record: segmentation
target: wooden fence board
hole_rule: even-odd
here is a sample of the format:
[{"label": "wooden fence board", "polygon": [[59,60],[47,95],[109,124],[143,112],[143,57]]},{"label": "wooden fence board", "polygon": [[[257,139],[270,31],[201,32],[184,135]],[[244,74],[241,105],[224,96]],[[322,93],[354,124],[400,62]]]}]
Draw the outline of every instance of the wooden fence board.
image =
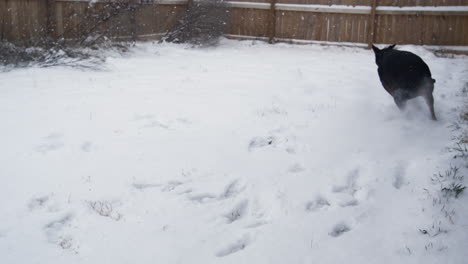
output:
[{"label": "wooden fence board", "polygon": [[356,42],[365,43],[367,39],[367,15],[349,14],[328,14],[320,13],[298,12],[285,12],[278,12],[277,21],[277,26],[276,30],[278,38],[286,38],[306,40],[313,40],[335,42]]},{"label": "wooden fence board", "polygon": [[253,36],[262,37],[268,37],[268,28],[269,10],[248,9],[240,8],[232,8],[230,11],[231,19],[231,23],[228,30],[228,34],[239,35]]},{"label": "wooden fence board", "polygon": [[157,6],[155,5],[145,5],[137,9],[136,20],[137,26],[138,24],[137,31],[137,35],[150,35],[158,33],[161,33],[157,30],[158,28],[157,17],[162,15],[163,14],[158,14]]},{"label": "wooden fence board", "polygon": [[405,16],[377,15],[377,22],[376,43],[389,43],[406,44],[429,45],[462,45],[467,46],[468,44],[465,31],[468,26],[468,21],[467,17],[459,16]]},{"label": "wooden fence board", "polygon": [[6,22],[7,16],[6,2],[4,0],[0,0],[0,41],[6,40],[7,34],[6,30],[7,30]]},{"label": "wooden fence board", "polygon": [[155,32],[165,33],[166,32],[175,26],[180,18],[185,14],[186,10],[186,6],[177,5],[171,6],[167,5],[169,6],[157,6],[156,9],[156,25],[155,23],[156,28]]},{"label": "wooden fence board", "polygon": [[37,0],[0,0],[0,20],[1,24],[0,28],[2,31],[0,35],[3,39],[17,41],[27,41],[38,38],[44,34],[47,21],[47,6],[45,1]]}]

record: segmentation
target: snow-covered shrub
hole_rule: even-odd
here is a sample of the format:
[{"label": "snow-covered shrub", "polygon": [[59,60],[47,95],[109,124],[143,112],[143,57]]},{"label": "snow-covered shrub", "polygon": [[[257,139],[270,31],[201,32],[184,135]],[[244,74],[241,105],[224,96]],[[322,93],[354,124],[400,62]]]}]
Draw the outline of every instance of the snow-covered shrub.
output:
[{"label": "snow-covered shrub", "polygon": [[[58,42],[38,43],[18,43],[0,42],[0,66],[5,66],[4,70],[17,67],[40,66],[38,67],[65,66],[83,68],[99,68],[100,64],[106,59],[101,51],[107,46],[106,50],[110,50],[108,46],[114,47],[114,44],[104,44],[99,47],[96,45],[92,47],[82,47],[78,45],[64,44]],[[120,48],[114,48],[114,50],[123,51],[126,49]]]}]

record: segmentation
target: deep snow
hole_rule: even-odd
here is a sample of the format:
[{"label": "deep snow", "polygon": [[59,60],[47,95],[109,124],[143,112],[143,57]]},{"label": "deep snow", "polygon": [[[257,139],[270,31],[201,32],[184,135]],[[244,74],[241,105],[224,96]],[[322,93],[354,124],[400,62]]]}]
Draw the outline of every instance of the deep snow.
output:
[{"label": "deep snow", "polygon": [[[247,41],[241,42],[224,40],[218,48],[192,49],[182,45],[140,43],[128,57],[110,56],[103,71],[86,71],[64,67],[19,69],[0,74],[1,166],[0,213],[0,263],[351,263],[465,263],[468,256],[468,194],[449,201],[454,211],[452,224],[432,201],[441,188],[430,179],[436,173],[445,171],[451,165],[463,166],[465,161],[452,159],[454,154],[448,150],[457,134],[452,127],[466,98],[462,91],[468,82],[468,61],[465,57],[439,58],[421,48],[403,47],[420,55],[430,67],[437,82],[435,92],[437,122],[430,121],[428,110],[422,99],[411,101],[408,110],[401,114],[379,82],[372,51],[354,48],[310,46],[272,45]],[[440,227],[443,232],[430,233]]]}]

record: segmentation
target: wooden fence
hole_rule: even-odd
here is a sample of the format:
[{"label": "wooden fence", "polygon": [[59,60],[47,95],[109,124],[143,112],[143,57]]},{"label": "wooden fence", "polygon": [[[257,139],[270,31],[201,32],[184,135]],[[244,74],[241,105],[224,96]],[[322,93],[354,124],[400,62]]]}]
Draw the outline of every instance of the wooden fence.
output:
[{"label": "wooden fence", "polygon": [[[230,8],[231,18],[227,36],[233,38],[251,38],[275,41],[288,41],[298,43],[327,43],[360,46],[366,46],[370,43],[390,43],[447,46],[468,46],[468,0],[237,0],[227,2]],[[105,9],[111,0],[99,0],[92,4],[87,0],[0,0],[0,39],[12,41],[31,40],[47,36],[58,38],[76,38],[95,22],[89,18]],[[187,0],[127,0],[137,5],[131,12],[122,13],[98,26],[103,29],[113,27],[109,32],[109,37],[131,38],[140,39],[157,38],[170,29],[186,11]]]}]

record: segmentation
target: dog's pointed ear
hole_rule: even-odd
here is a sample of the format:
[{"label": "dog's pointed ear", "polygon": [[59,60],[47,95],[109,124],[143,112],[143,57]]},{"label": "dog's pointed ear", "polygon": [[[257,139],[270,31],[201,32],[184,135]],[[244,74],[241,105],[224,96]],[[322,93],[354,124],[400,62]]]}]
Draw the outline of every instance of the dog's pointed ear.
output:
[{"label": "dog's pointed ear", "polygon": [[374,45],[372,45],[372,48],[374,52],[375,53],[381,52],[379,51],[381,50]]},{"label": "dog's pointed ear", "polygon": [[395,44],[391,45],[387,48],[390,49],[395,49],[393,48],[397,45]]}]

